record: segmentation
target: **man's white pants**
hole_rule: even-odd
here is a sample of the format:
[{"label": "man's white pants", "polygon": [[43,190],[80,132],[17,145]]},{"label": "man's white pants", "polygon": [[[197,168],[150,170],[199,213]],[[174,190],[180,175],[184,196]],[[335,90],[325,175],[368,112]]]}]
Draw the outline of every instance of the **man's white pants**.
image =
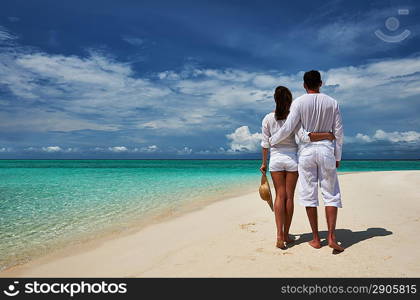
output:
[{"label": "man's white pants", "polygon": [[325,206],[329,206],[342,207],[340,190],[339,185],[336,168],[336,162],[334,154],[334,145],[331,143],[314,142],[306,145],[299,151],[299,160],[298,167],[299,177],[298,181],[299,187],[299,198],[300,204],[306,207],[315,207],[319,205],[318,196],[318,183],[319,183]]}]

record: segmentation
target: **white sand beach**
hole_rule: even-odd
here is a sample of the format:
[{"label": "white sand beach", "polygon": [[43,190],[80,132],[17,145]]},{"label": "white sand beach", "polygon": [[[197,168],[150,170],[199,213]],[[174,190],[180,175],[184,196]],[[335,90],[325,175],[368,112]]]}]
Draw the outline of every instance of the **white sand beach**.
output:
[{"label": "white sand beach", "polygon": [[[258,181],[253,193],[212,203],[202,208],[144,228],[136,232],[106,239],[98,243],[64,249],[22,265],[1,272],[0,277],[210,277],[420,277],[420,240],[416,237],[420,236],[420,171],[393,171],[344,174],[339,175],[343,198],[343,208],[339,210],[337,226],[337,238],[346,249],[343,253],[334,255],[327,245],[318,250],[311,248],[307,243],[311,237],[309,224],[304,210],[295,198],[295,211],[291,231],[297,240],[292,246],[285,250],[275,248],[275,230],[274,215],[258,195]],[[323,207],[319,207],[319,224],[323,239],[327,233]]]}]

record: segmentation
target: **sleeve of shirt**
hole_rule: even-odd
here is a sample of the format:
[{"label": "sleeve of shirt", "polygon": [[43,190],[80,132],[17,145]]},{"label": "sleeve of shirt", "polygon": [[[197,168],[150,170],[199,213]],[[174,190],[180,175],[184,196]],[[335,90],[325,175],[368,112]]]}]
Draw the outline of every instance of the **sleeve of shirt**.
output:
[{"label": "sleeve of shirt", "polygon": [[268,125],[268,121],[266,117],[265,117],[262,122],[262,135],[261,146],[264,148],[270,148],[269,139],[271,135],[270,132]]},{"label": "sleeve of shirt", "polygon": [[301,126],[300,129],[298,126],[295,130],[295,138],[297,143],[309,143],[310,141],[309,132],[307,131]]},{"label": "sleeve of shirt", "polygon": [[275,145],[277,144],[292,134],[295,130],[295,129],[300,127],[301,126],[300,117],[300,108],[298,104],[295,100],[290,107],[290,112],[286,120],[286,121],[280,129],[280,130],[275,133],[274,135],[269,138],[269,144],[271,145]]},{"label": "sleeve of shirt", "polygon": [[341,113],[338,105],[337,103],[336,111],[334,117],[333,129],[333,133],[335,137],[335,155],[336,161],[341,161],[342,153],[342,148],[344,139],[344,135],[343,128]]}]

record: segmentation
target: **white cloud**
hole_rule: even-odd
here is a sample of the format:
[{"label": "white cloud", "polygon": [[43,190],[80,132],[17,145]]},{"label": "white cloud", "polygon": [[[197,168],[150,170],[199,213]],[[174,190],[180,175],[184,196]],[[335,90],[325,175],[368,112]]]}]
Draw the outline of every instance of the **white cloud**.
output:
[{"label": "white cloud", "polygon": [[[181,103],[198,98],[201,104],[219,111],[227,109],[244,108],[253,110],[258,113],[266,111],[274,105],[273,93],[276,86],[281,85],[288,87],[296,98],[304,93],[302,85],[303,71],[287,75],[279,72],[271,71],[266,73],[260,72],[249,72],[234,70],[193,69],[189,72],[171,73],[171,76],[181,78],[168,84],[174,89],[179,90],[184,97],[182,99],[175,96],[176,99],[181,99]],[[343,107],[368,107],[382,110],[393,109],[396,100],[420,95],[420,56],[401,59],[390,59],[380,60],[363,65],[351,66],[321,70],[323,77],[324,84],[329,93],[337,99]]]},{"label": "white cloud", "polygon": [[[363,53],[364,55],[381,52],[386,54],[391,49],[402,46],[400,45],[405,42],[393,44],[384,42],[375,36],[374,32],[379,29],[389,32],[385,25],[385,21],[389,17],[394,16],[400,7],[393,7],[388,5],[384,8],[378,9],[369,9],[353,13],[349,12],[337,18],[336,11],[341,9],[338,7],[328,16],[322,15],[316,15],[312,17],[317,20],[315,21],[309,18],[304,21],[301,36],[313,36],[311,42],[325,49],[323,51],[329,55],[351,55]],[[420,26],[412,24],[409,26],[404,26],[404,29],[408,29],[416,33]],[[310,26],[310,22],[323,22],[321,26]],[[407,39],[415,38],[412,33]],[[326,18],[330,20],[327,22],[323,21]]]},{"label": "white cloud", "polygon": [[140,46],[144,45],[145,40],[137,37],[123,37],[122,39],[128,43],[134,46]]},{"label": "white cloud", "polygon": [[377,140],[386,140],[394,143],[405,142],[410,143],[415,142],[419,142],[420,140],[420,133],[415,131],[400,132],[396,131],[392,132],[386,132],[382,130],[377,130],[374,135],[373,138]]},{"label": "white cloud", "polygon": [[114,88],[119,88],[124,85],[123,78],[126,76],[130,76],[132,72],[130,67],[119,63],[115,63],[98,53],[92,52],[89,58],[84,59],[74,56],[50,55],[43,53],[25,54],[19,57],[16,61],[17,65],[22,67],[34,73],[60,82],[88,84],[97,84],[103,86],[108,86]]},{"label": "white cloud", "polygon": [[193,149],[186,146],[185,147],[177,151],[178,154],[191,154],[193,150],[191,150]]},{"label": "white cloud", "polygon": [[109,147],[108,150],[112,152],[116,152],[118,153],[122,152],[126,152],[128,151],[127,147],[123,146],[115,146],[113,147]]},{"label": "white cloud", "polygon": [[42,150],[46,152],[60,152],[64,150],[61,147],[57,146],[49,146],[47,147],[42,147]]},{"label": "white cloud", "polygon": [[211,151],[207,149],[208,150],[201,150],[196,153],[198,154],[210,154],[213,152]]},{"label": "white cloud", "polygon": [[32,131],[61,131],[65,132],[88,129],[95,130],[116,131],[120,126],[116,124],[102,124],[93,120],[74,118],[69,113],[58,111],[46,111],[42,109],[34,107],[28,107],[23,110],[19,110],[12,114],[6,111],[0,111],[0,118],[3,122],[0,122],[0,129],[7,131],[11,128],[15,130]]},{"label": "white cloud", "polygon": [[244,126],[237,128],[233,133],[225,135],[230,140],[230,147],[229,151],[238,152],[247,151],[251,152],[256,151],[259,147],[262,137],[261,133],[255,133],[251,134],[248,126]]},{"label": "white cloud", "polygon": [[415,131],[398,132],[400,131],[388,132],[383,130],[379,129],[371,136],[359,133],[356,135],[354,139],[351,138],[347,141],[352,142],[356,142],[369,143],[377,141],[387,141],[393,143],[415,143],[420,142],[420,133]]},{"label": "white cloud", "polygon": [[78,152],[79,150],[79,148],[73,147],[63,148],[59,146],[47,146],[45,147],[38,148],[36,147],[30,147],[23,149],[26,151],[32,151],[39,152],[39,151],[51,153],[58,152],[68,153],[71,152]]},{"label": "white cloud", "polygon": [[[98,147],[81,149],[77,147],[71,147],[63,148],[59,146],[54,146],[36,147],[32,146],[24,148],[23,151],[36,152],[45,152],[52,153],[57,152],[68,153],[83,152],[87,153],[98,152],[103,152],[126,153],[155,152],[160,151],[159,147],[155,145],[151,145],[144,147],[140,148],[134,147],[136,148],[129,148],[125,146],[102,147]],[[9,148],[1,147],[0,152],[4,152],[13,150]]]},{"label": "white cloud", "polygon": [[[331,46],[326,48],[328,52],[337,51],[334,53],[353,53],[357,49],[363,48],[365,51],[366,49],[363,44],[359,42],[359,40],[376,29],[373,24],[364,22],[364,23],[352,21],[347,21],[341,20],[339,21],[330,23],[318,29],[315,41],[321,44]],[[347,45],[345,46],[337,47],[337,45]],[[370,27],[366,27],[367,24]]]},{"label": "white cloud", "polygon": [[363,142],[371,142],[372,140],[372,138],[367,135],[366,135],[359,133],[356,136],[356,140],[359,140]]},{"label": "white cloud", "polygon": [[171,130],[176,129],[180,129],[185,128],[188,122],[187,120],[182,120],[180,117],[176,116],[172,116],[168,118],[162,118],[161,120],[151,121],[144,123],[138,124],[138,128],[157,129],[169,129]]},{"label": "white cloud", "polygon": [[324,72],[326,85],[335,86],[334,91],[338,100],[345,106],[376,105],[381,105],[384,110],[387,106],[391,107],[392,102],[412,96],[416,96],[420,94],[420,87],[418,83],[420,80],[420,57],[412,57],[414,58],[397,59],[380,61],[364,65],[347,67],[332,69]]},{"label": "white cloud", "polygon": [[22,150],[32,152],[33,151],[37,151],[37,148],[35,147],[31,147],[33,146],[25,148]]},{"label": "white cloud", "polygon": [[195,153],[200,154],[225,154],[226,152],[226,150],[222,147],[220,147],[214,150],[213,149],[211,150],[209,149],[201,150]]},{"label": "white cloud", "polygon": [[0,152],[11,152],[12,150],[12,148],[8,147],[0,147]]},{"label": "white cloud", "polygon": [[[76,56],[52,55],[41,52],[33,51],[29,53],[24,49],[16,48],[0,52],[0,83],[8,88],[19,100],[15,105],[25,105],[25,109],[8,110],[7,115],[3,112],[2,125],[8,127],[29,128],[40,131],[57,130],[66,131],[86,129],[97,130],[115,130],[119,128],[122,121],[126,122],[130,118],[138,120],[138,113],[139,109],[150,107],[159,108],[161,101],[156,101],[171,92],[167,87],[154,84],[147,79],[136,78],[129,64],[119,62],[99,52],[91,51],[89,56],[84,58]],[[33,107],[28,104],[38,101],[37,107]],[[92,118],[92,114],[99,117]]]},{"label": "white cloud", "polygon": [[247,82],[253,79],[255,75],[255,73],[251,73],[246,71],[235,69],[224,69],[220,70],[216,69],[193,69],[192,74],[194,77],[197,76],[202,76],[206,78],[214,79],[219,81],[242,82]]},{"label": "white cloud", "polygon": [[173,71],[166,71],[158,73],[158,75],[159,79],[164,80],[164,79],[171,80],[177,80],[181,78],[180,75]]},{"label": "white cloud", "polygon": [[268,100],[271,96],[265,91],[250,87],[244,86],[225,86],[223,87],[219,87],[209,98],[209,104],[213,106],[237,107],[244,106],[256,108],[258,101],[263,99]]},{"label": "white cloud", "polygon": [[140,151],[143,152],[155,152],[159,150],[159,147],[156,145],[151,145],[144,147],[140,148]]},{"label": "white cloud", "polygon": [[253,80],[253,82],[257,87],[266,88],[272,88],[277,86],[278,84],[279,86],[279,78],[269,75],[256,75]]},{"label": "white cloud", "polygon": [[0,42],[8,41],[13,40],[17,38],[14,34],[10,33],[7,29],[1,26],[0,27]]}]

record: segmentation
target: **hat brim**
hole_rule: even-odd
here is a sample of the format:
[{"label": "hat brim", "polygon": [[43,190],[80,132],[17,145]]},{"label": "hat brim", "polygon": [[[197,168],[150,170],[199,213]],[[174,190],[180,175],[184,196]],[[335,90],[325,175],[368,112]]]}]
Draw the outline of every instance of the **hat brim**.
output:
[{"label": "hat brim", "polygon": [[270,199],[266,200],[267,204],[268,204],[272,211],[274,211],[273,204],[272,196],[271,193],[271,189],[269,188]]},{"label": "hat brim", "polygon": [[[269,197],[268,199],[263,199],[265,198],[261,197],[263,200],[267,202],[267,203],[273,212],[274,211],[273,204],[272,196],[271,191],[270,185],[267,177],[266,174],[263,174],[261,180],[261,186],[265,185],[267,186],[267,190]],[[261,194],[259,195],[261,196]]]}]

